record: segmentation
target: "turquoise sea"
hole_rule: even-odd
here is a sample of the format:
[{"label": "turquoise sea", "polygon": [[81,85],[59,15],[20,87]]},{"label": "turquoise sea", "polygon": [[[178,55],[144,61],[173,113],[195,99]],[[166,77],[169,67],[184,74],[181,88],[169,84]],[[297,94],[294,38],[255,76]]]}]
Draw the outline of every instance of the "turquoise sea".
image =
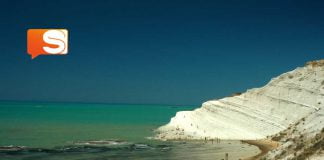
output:
[{"label": "turquoise sea", "polygon": [[236,141],[223,141],[216,143],[197,141],[183,142],[185,141],[162,141],[152,140],[148,138],[154,135],[153,130],[160,126],[169,122],[170,118],[174,116],[177,111],[188,110],[192,110],[198,106],[149,105],[134,105],[100,104],[64,103],[0,102],[0,160],[4,159],[9,160],[95,160],[126,159],[220,159],[224,158],[225,153],[229,153],[229,159],[236,159],[251,156],[257,154],[258,150],[256,147]]}]

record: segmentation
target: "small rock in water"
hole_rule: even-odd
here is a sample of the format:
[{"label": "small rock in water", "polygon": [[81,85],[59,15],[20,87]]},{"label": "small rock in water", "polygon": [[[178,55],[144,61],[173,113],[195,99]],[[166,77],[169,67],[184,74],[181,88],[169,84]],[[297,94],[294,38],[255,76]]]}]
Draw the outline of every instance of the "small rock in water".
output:
[{"label": "small rock in water", "polygon": [[1,152],[5,151],[3,152],[12,151],[18,151],[22,150],[26,148],[25,146],[0,146],[0,152]]},{"label": "small rock in water", "polygon": [[134,144],[133,147],[135,149],[148,149],[153,147],[148,146],[150,145],[144,144]]}]

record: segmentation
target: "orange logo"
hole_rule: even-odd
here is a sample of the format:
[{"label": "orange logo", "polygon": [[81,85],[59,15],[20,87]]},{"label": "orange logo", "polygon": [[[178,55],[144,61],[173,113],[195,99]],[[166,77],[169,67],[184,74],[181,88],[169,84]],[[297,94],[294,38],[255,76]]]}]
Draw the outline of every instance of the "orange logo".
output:
[{"label": "orange logo", "polygon": [[30,54],[32,58],[33,59],[40,55],[66,55],[68,50],[68,31],[65,29],[29,29],[27,32],[27,50],[28,54]]}]

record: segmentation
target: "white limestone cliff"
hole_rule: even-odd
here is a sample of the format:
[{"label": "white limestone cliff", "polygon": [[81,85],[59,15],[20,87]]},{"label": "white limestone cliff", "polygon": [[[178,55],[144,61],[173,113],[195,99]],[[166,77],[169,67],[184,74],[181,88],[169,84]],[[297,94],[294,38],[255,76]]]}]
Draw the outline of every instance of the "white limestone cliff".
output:
[{"label": "white limestone cliff", "polygon": [[[202,107],[192,111],[183,111],[179,112],[173,117],[169,123],[157,129],[156,139],[211,139],[242,140],[249,140],[262,139],[276,134],[287,129],[287,128],[301,119],[313,113],[322,112],[324,107],[324,59],[307,63],[305,67],[300,67],[292,71],[283,74],[271,80],[268,84],[263,87],[248,90],[244,93],[216,100],[211,100],[202,104]],[[319,123],[317,127],[323,129],[324,123]]]}]

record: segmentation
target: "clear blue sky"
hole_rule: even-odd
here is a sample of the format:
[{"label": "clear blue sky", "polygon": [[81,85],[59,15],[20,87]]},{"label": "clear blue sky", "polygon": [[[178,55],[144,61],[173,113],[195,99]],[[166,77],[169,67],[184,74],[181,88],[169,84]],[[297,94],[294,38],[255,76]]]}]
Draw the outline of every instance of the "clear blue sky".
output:
[{"label": "clear blue sky", "polygon": [[[116,103],[192,104],[198,105],[204,101],[229,95],[234,92],[242,92],[249,88],[262,86],[273,77],[302,65],[307,61],[317,59],[324,58],[324,1],[291,1],[273,0],[265,1],[255,0],[191,1],[187,0],[181,1],[174,0],[166,1],[148,0],[144,1],[136,0],[68,1],[64,0],[46,1],[33,1],[3,0],[0,7],[0,36],[0,100],[93,102]],[[67,56],[40,56],[32,61],[26,51],[26,31],[30,28],[65,28],[69,29],[70,39],[69,52]]]}]

